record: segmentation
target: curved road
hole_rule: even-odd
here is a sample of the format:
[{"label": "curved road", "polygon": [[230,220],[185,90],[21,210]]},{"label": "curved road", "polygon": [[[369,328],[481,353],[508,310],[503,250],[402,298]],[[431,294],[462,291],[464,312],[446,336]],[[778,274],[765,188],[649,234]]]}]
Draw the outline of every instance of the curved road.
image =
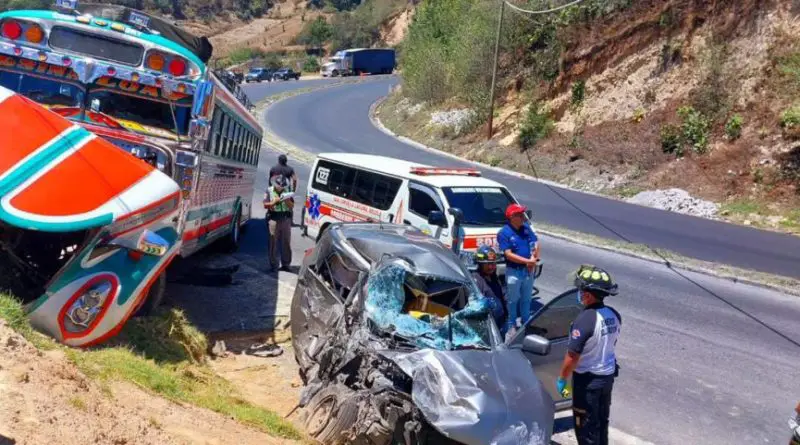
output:
[{"label": "curved road", "polygon": [[[800,237],[770,232],[644,207],[602,197],[561,189],[561,194],[602,223],[634,242],[670,250],[690,257],[788,276],[800,278]],[[270,124],[276,133],[301,147],[316,152],[332,152],[359,151],[401,158],[412,158],[417,162],[436,165],[471,166],[427,151],[415,150],[410,155],[408,146],[386,135],[372,126],[367,117],[369,107],[375,100],[387,94],[389,87],[397,82],[393,77],[383,80],[345,86],[303,97],[275,107],[270,114]],[[482,174],[506,185],[516,197],[532,209],[537,220],[575,230],[609,238],[617,237],[557,196],[545,185],[485,169]],[[314,122],[313,126],[297,128],[299,122]]]},{"label": "curved road", "polygon": [[[800,321],[800,298],[691,273],[681,277],[661,265],[545,237],[543,250],[546,270],[537,283],[546,299],[567,288],[566,274],[587,261],[607,267],[621,284],[622,294],[609,302],[620,310],[624,318],[619,353],[622,370],[614,395],[612,426],[624,432],[658,444],[785,444],[788,436],[787,419],[800,397]],[[799,276],[800,252],[797,239],[639,207],[574,192],[564,192],[580,206],[633,239],[708,260],[732,258],[739,265]],[[394,78],[351,85],[343,85],[294,97],[278,103],[268,110],[267,123],[281,138],[309,152],[344,151],[380,154],[436,165],[455,165],[455,161],[402,144],[372,127],[367,115],[371,103],[388,92]],[[606,235],[597,225],[571,209],[542,185],[487,171],[485,175],[508,185],[514,194],[533,208],[537,219],[583,231]],[[309,175],[308,166],[296,165],[299,174]]]}]

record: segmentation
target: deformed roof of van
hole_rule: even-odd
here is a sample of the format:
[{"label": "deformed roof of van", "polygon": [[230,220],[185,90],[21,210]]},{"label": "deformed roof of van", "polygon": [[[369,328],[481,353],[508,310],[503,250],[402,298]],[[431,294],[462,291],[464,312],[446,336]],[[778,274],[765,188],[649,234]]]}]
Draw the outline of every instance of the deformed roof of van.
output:
[{"label": "deformed roof of van", "polygon": [[444,187],[504,187],[502,184],[482,176],[440,175],[427,176],[411,174],[411,167],[442,168],[464,168],[458,165],[442,165],[432,166],[384,156],[352,153],[319,153],[319,158],[354,166],[364,169],[397,177],[412,179],[417,182],[439,188]]}]

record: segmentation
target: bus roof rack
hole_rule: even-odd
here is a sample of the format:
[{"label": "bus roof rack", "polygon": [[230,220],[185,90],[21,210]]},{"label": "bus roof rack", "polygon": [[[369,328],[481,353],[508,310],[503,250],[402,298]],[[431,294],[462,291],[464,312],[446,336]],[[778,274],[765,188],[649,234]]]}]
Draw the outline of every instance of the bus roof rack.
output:
[{"label": "bus roof rack", "polygon": [[449,168],[427,167],[411,167],[410,172],[412,174],[423,176],[444,175],[471,176],[477,177],[481,176],[480,171],[472,168]]}]

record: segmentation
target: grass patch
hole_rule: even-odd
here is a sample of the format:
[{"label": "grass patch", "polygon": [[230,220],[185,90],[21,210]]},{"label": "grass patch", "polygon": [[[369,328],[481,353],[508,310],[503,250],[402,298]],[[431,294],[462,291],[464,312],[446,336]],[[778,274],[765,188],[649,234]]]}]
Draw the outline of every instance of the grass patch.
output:
[{"label": "grass patch", "polygon": [[228,381],[218,376],[208,368],[183,362],[178,364],[159,364],[123,347],[116,347],[89,351],[68,350],[67,355],[85,375],[101,380],[119,380],[130,381],[171,401],[188,403],[232,417],[244,424],[250,425],[275,436],[292,439],[300,439],[301,435],[292,425],[273,412],[250,404],[236,395],[236,390]]},{"label": "grass patch", "polygon": [[78,409],[82,411],[88,411],[88,407],[85,401],[79,397],[75,396],[77,397],[70,398],[68,402],[69,402],[69,404]]},{"label": "grass patch", "polygon": [[723,215],[735,215],[746,216],[752,214],[757,214],[761,215],[766,213],[766,210],[763,204],[755,201],[747,200],[738,200],[722,205],[721,211]]},{"label": "grass patch", "polygon": [[[295,427],[273,412],[251,404],[239,397],[233,385],[213,372],[210,368],[201,364],[207,345],[206,339],[186,318],[180,310],[163,311],[157,316],[131,320],[114,340],[113,347],[109,345],[95,349],[85,350],[64,347],[33,330],[19,300],[11,296],[0,294],[0,318],[4,319],[10,327],[37,346],[49,349],[62,348],[69,359],[86,375],[99,381],[102,393],[113,396],[105,382],[115,380],[128,381],[172,401],[188,403],[220,413],[272,435],[290,439],[301,439],[302,435]],[[86,410],[86,402],[75,396],[68,401],[73,407]]]},{"label": "grass patch", "polygon": [[4,319],[13,330],[20,334],[40,350],[51,350],[56,348],[57,344],[51,339],[33,330],[23,308],[22,302],[18,299],[9,295],[0,293],[0,318]]}]

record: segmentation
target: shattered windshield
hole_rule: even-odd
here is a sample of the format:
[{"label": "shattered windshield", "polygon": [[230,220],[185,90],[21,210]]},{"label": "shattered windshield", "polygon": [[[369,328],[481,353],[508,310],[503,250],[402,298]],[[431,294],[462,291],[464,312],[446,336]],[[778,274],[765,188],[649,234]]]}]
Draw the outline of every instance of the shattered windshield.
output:
[{"label": "shattered windshield", "polygon": [[508,205],[514,202],[512,198],[506,189],[497,187],[444,187],[443,192],[451,208],[457,208],[463,211],[464,217],[463,224],[467,226],[501,226],[505,224],[505,217],[504,212]]},{"label": "shattered windshield", "polygon": [[169,103],[118,93],[103,89],[90,92],[87,103],[92,111],[98,111],[119,120],[129,121],[141,125],[164,130],[175,133],[177,127],[178,135],[186,135],[188,131],[190,118],[190,107],[175,105],[171,107]]},{"label": "shattered windshield", "polygon": [[83,89],[74,84],[6,71],[0,71],[0,85],[25,96],[34,101],[47,106],[81,107],[82,105],[85,93]]},{"label": "shattered windshield", "polygon": [[425,277],[415,276],[412,265],[400,258],[392,258],[384,261],[371,272],[367,284],[367,297],[365,303],[366,316],[380,329],[406,339],[420,347],[440,350],[461,349],[491,349],[499,343],[494,335],[489,303],[474,286],[436,277]]}]

